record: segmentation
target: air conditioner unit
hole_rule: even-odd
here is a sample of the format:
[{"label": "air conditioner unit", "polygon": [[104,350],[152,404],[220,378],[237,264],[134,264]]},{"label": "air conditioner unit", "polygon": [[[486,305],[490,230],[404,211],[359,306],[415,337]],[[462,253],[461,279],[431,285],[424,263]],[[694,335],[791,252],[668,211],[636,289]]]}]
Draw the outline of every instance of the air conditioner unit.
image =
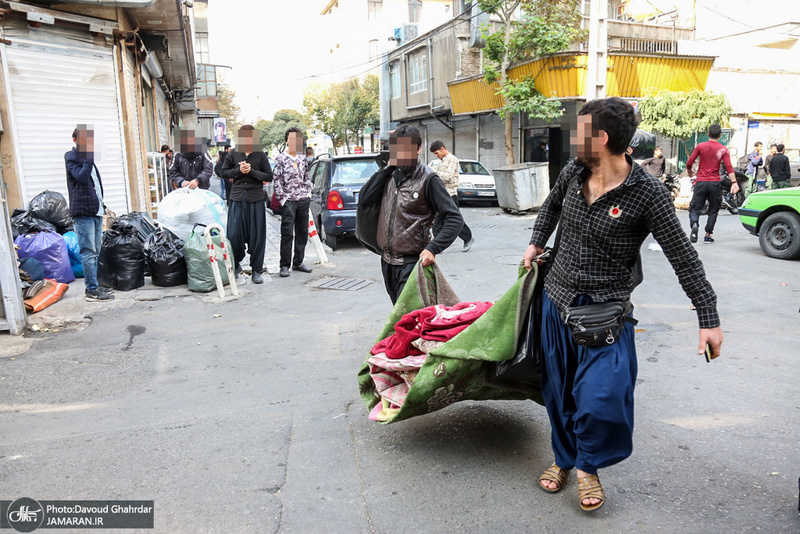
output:
[{"label": "air conditioner unit", "polygon": [[419,24],[415,23],[403,23],[400,29],[400,39],[401,45],[415,39],[419,36]]}]

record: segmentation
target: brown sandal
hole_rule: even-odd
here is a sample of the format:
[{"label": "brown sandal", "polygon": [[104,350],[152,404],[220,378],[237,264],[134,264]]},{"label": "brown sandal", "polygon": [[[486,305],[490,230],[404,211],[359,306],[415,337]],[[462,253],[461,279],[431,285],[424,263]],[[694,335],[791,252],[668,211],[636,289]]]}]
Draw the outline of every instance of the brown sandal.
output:
[{"label": "brown sandal", "polygon": [[[579,479],[578,491],[581,509],[588,512],[597,510],[603,506],[605,498],[603,489],[598,476],[596,475],[589,475]],[[586,505],[582,502],[586,499],[599,499],[600,502],[590,505]]]},{"label": "brown sandal", "polygon": [[[566,479],[568,472],[559,468],[554,462],[541,476],[539,480],[539,488],[549,493],[555,493],[561,490]],[[542,485],[543,480],[555,483],[558,486],[554,489],[551,489]]]}]

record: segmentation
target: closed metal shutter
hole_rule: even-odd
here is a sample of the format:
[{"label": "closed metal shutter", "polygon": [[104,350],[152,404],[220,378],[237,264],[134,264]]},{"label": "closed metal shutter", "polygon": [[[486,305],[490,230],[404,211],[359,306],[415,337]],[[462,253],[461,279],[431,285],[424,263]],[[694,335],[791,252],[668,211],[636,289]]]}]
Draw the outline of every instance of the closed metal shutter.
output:
[{"label": "closed metal shutter", "polygon": [[4,50],[11,115],[14,126],[19,172],[25,203],[47,188],[67,195],[64,154],[73,146],[71,135],[77,124],[90,124],[95,130],[95,160],[104,184],[104,203],[118,214],[129,211],[128,181],[121,124],[118,83],[112,45],[103,38],[92,39],[84,32],[65,30],[36,31],[25,28],[5,27],[6,37],[13,43]]},{"label": "closed metal shutter", "polygon": [[167,102],[165,93],[157,83],[155,89],[156,101],[157,131],[159,148],[165,144],[169,144],[168,123],[169,125]]}]

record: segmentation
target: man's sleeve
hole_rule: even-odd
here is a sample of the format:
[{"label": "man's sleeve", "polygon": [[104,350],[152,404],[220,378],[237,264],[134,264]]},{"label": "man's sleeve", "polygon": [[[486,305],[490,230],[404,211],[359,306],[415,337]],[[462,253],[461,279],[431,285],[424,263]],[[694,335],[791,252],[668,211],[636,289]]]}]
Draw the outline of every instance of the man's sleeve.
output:
[{"label": "man's sleeve", "polygon": [[269,163],[268,157],[264,156],[262,161],[260,170],[254,169],[256,168],[251,168],[250,174],[257,179],[263,182],[269,182],[273,180],[273,173],[271,167]]},{"label": "man's sleeve", "polygon": [[566,190],[573,177],[579,170],[573,165],[567,165],[561,172],[554,187],[544,202],[539,212],[535,221],[534,226],[529,244],[544,248],[550,236],[555,229],[560,218],[562,207],[566,193]]},{"label": "man's sleeve", "polygon": [[275,196],[278,201],[282,201],[284,199],[283,182],[284,176],[283,163],[280,157],[276,159],[275,168],[273,172],[273,181]]},{"label": "man's sleeve", "polygon": [[725,168],[728,174],[734,174],[734,169],[731,162],[730,157],[730,153],[726,150],[723,157],[723,162],[725,166]]},{"label": "man's sleeve", "polygon": [[72,176],[76,181],[85,185],[92,183],[92,170],[94,165],[92,160],[86,160],[82,161],[68,152],[65,157],[66,167],[68,174]]},{"label": "man's sleeve", "polygon": [[650,230],[672,266],[684,291],[696,309],[700,328],[714,328],[721,325],[717,309],[717,299],[715,293],[707,279],[696,249],[692,246],[677,217],[670,193],[666,188],[657,188],[651,201],[648,216]]},{"label": "man's sleeve", "polygon": [[379,203],[382,198],[386,181],[397,168],[394,166],[385,166],[374,173],[361,189],[359,193],[359,199],[358,204],[363,207],[370,206]]},{"label": "man's sleeve", "polygon": [[694,149],[686,165],[687,165],[687,169],[691,170],[699,154],[698,145]]},{"label": "man's sleeve", "polygon": [[210,187],[210,179],[213,174],[213,162],[210,157],[208,153],[203,154],[203,169],[200,174],[196,178],[200,188],[207,189]]},{"label": "man's sleeve", "polygon": [[440,213],[442,217],[442,227],[434,239],[426,247],[432,254],[436,255],[448,248],[457,238],[463,227],[464,222],[461,214],[451,197],[448,193],[442,180],[439,176],[434,174],[429,177],[426,187],[426,196],[429,204],[433,207],[434,211]]},{"label": "man's sleeve", "polygon": [[666,160],[664,157],[661,161],[661,172],[659,177],[666,174]]},{"label": "man's sleeve", "polygon": [[234,164],[234,159],[232,154],[229,154],[225,159],[223,164],[221,176],[228,180],[233,180],[238,176],[240,172],[238,166]]},{"label": "man's sleeve", "polygon": [[183,181],[185,181],[185,177],[181,174],[180,170],[180,166],[177,160],[177,153],[173,160],[169,170],[169,177],[173,183],[177,188],[180,188]]},{"label": "man's sleeve", "polygon": [[782,171],[782,175],[787,178],[791,178],[791,169],[790,162],[788,158],[789,157],[784,157],[780,159],[781,163]]}]

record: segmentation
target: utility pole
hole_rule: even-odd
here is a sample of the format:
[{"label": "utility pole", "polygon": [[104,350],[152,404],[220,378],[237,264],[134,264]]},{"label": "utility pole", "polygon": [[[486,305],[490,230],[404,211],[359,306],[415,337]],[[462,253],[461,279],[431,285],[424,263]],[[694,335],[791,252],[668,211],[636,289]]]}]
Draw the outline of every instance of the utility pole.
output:
[{"label": "utility pole", "polygon": [[587,79],[583,96],[588,100],[606,97],[607,61],[608,46],[607,23],[609,0],[590,0]]}]

